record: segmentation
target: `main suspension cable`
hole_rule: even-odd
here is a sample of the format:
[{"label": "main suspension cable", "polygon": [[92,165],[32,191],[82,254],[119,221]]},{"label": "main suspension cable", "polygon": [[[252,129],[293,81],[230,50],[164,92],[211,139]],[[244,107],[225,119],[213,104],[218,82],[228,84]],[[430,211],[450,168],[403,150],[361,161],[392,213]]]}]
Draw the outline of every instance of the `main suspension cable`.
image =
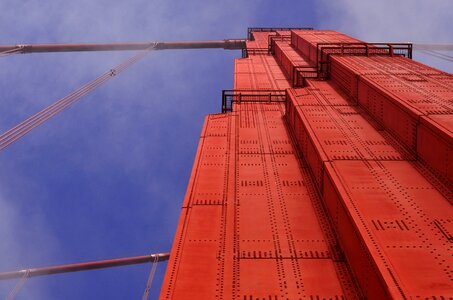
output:
[{"label": "main suspension cable", "polygon": [[15,142],[32,130],[73,104],[102,84],[123,71],[130,66],[142,59],[148,52],[156,47],[156,43],[153,43],[143,51],[136,55],[128,59],[124,62],[74,91],[74,92],[50,105],[44,109],[31,116],[22,122],[0,135],[0,150],[2,150]]}]

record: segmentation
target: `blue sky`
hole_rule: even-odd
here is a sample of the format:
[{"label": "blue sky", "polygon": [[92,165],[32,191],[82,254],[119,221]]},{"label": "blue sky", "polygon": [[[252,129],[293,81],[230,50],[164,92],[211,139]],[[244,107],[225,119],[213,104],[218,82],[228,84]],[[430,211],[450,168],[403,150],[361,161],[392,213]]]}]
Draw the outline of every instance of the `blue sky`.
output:
[{"label": "blue sky", "polygon": [[[211,50],[162,51],[149,54],[146,58],[0,153],[0,271],[169,251],[205,115],[220,112],[221,90],[233,88],[233,59],[240,56],[239,51]],[[158,1],[131,0],[115,3],[105,0],[46,1],[40,0],[8,1],[0,1],[0,44],[35,43],[56,43],[216,39],[245,37],[247,27],[298,27],[309,26],[339,30],[368,41],[406,41],[453,42],[451,35],[453,3],[449,0],[431,1],[412,0],[392,1],[327,0],[315,1]],[[114,66],[134,53],[68,53],[19,55],[0,58],[0,132],[6,130]],[[16,299],[135,299],[140,297],[144,289],[150,266],[142,265],[29,279]],[[452,65],[417,53],[415,57],[452,73]],[[161,264],[155,279],[150,299],[157,298],[165,265]],[[0,297],[5,297],[16,281],[0,282]]]}]

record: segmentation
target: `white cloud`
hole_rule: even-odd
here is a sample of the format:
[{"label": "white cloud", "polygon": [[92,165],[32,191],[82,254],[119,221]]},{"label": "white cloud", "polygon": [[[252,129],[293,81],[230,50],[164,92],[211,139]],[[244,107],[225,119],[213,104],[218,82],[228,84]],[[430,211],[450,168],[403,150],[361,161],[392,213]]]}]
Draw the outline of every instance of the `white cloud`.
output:
[{"label": "white cloud", "polygon": [[[202,53],[198,51],[162,52],[152,54],[92,93],[0,154],[0,193],[6,196],[0,199],[0,271],[22,268],[138,254],[142,251],[165,251],[169,249],[191,166],[204,114],[219,107],[221,88],[231,88],[221,79],[214,79],[209,74],[228,73],[232,79],[232,60],[226,54],[208,50]],[[35,0],[13,1],[0,1],[0,44],[33,43],[58,43],[216,39],[245,36],[247,27],[253,18],[256,4],[227,1],[191,1],[137,0],[112,2],[107,0],[47,1]],[[15,55],[0,60],[0,132],[5,130],[111,68],[133,53],[82,53]],[[20,295],[26,299],[47,299],[59,292],[52,287],[50,278],[28,281]],[[0,286],[0,298],[10,290],[10,282]],[[210,99],[208,91],[215,88],[215,96]],[[229,71],[223,66],[226,59],[231,66]],[[49,197],[42,196],[42,190],[49,191]],[[34,185],[42,186],[38,194]],[[33,207],[33,214],[25,213]],[[134,284],[130,278],[125,284]]]},{"label": "white cloud", "polygon": [[[0,267],[0,271],[12,271],[29,267],[28,262],[37,261],[45,262],[58,257],[58,243],[52,233],[45,221],[45,217],[40,211],[39,206],[31,205],[28,207],[14,205],[14,197],[9,198],[0,195],[0,254],[1,252]],[[29,294],[26,288],[20,289],[20,296],[26,299],[47,299],[45,286],[37,286],[33,291],[33,295]],[[13,279],[0,282],[0,298],[5,298],[20,279]]]},{"label": "white cloud", "polygon": [[[451,16],[453,9],[453,1],[449,0],[378,0],[339,0],[335,1],[321,0],[318,9],[318,15],[321,27],[337,30],[368,42],[436,42],[453,43],[453,36],[451,30],[453,26],[453,20]],[[416,52],[414,58],[423,62],[446,71],[453,72],[453,64],[426,56]]]}]

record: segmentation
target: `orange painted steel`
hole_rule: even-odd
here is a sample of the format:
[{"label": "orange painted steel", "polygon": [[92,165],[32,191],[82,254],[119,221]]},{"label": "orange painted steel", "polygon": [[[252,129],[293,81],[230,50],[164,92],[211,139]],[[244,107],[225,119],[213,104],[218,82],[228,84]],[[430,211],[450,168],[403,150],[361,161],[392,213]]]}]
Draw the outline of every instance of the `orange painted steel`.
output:
[{"label": "orange painted steel", "polygon": [[356,99],[371,115],[408,148],[415,153],[424,164],[438,175],[453,190],[453,116],[453,75],[429,67],[402,57],[333,57],[331,66],[332,70],[332,80],[338,82],[348,94]]},{"label": "orange painted steel", "polygon": [[[292,114],[286,114],[296,131],[296,138],[323,194],[324,200],[346,256],[350,258],[350,265],[366,297],[376,299],[413,297],[431,295],[448,295],[451,291],[451,281],[446,271],[451,263],[451,258],[448,251],[449,236],[442,233],[437,227],[437,221],[450,225],[452,194],[433,178],[399,142],[383,129],[366,111],[351,101],[349,105],[334,105],[323,102],[301,103],[293,91],[289,96],[288,109]],[[429,272],[430,280],[425,279],[424,272]],[[323,93],[325,86],[316,91]],[[315,94],[311,89],[307,93]],[[423,259],[416,258],[423,255]]]},{"label": "orange painted steel", "polygon": [[328,58],[330,63],[326,80],[303,78],[303,88],[294,88],[294,68],[311,66],[317,73],[317,43],[361,42],[336,31],[287,30],[251,30],[252,39],[246,42],[247,48],[261,51],[247,51],[247,57],[235,60],[234,89],[259,94],[271,90],[286,91],[286,103],[267,101],[250,103],[233,100],[230,112],[206,117],[161,293],[161,299],[428,299],[450,299],[453,294],[452,273],[453,195],[449,181],[452,177],[452,81],[450,75],[393,54],[386,57],[332,55]]},{"label": "orange painted steel", "polygon": [[275,58],[278,63],[281,67],[289,81],[294,85],[295,77],[295,69],[303,67],[310,67],[310,63],[295,49],[291,45],[284,41],[276,41],[273,49]]},{"label": "orange painted steel", "polygon": [[292,45],[302,53],[312,64],[316,64],[319,56],[317,45],[321,43],[358,43],[363,42],[359,40],[333,30],[315,30],[307,31],[295,30],[291,32],[291,41]]}]

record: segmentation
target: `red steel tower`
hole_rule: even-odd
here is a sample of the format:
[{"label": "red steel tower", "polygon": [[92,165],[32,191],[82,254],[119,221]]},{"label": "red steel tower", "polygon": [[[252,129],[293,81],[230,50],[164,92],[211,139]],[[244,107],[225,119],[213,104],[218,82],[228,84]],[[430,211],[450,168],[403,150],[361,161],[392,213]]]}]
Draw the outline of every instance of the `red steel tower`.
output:
[{"label": "red steel tower", "polygon": [[412,44],[369,44],[331,30],[276,28],[251,28],[242,58],[235,60],[234,90],[223,91],[222,114],[207,115],[175,237],[160,299],[392,299],[453,299],[452,269],[453,215],[452,203],[453,171],[453,76],[411,60]]}]

